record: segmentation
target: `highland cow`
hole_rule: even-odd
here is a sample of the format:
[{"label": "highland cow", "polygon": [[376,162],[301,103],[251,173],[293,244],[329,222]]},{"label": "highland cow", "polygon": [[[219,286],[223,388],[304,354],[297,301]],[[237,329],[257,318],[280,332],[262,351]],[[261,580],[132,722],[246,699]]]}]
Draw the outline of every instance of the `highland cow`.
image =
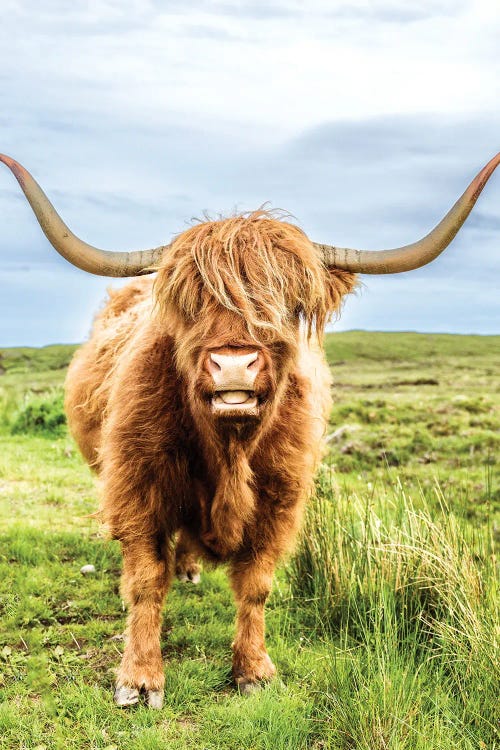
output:
[{"label": "highland cow", "polygon": [[96,319],[91,338],[75,355],[66,380],[66,406],[70,428],[86,460],[102,478],[102,516],[112,536],[120,540],[123,553],[122,589],[129,606],[126,645],[116,684],[115,701],[120,707],[137,703],[142,690],[150,707],[162,706],[164,677],[160,646],[162,604],[174,572],[181,580],[198,580],[201,560],[226,564],[237,605],[236,632],[233,645],[233,677],[243,693],[276,673],[264,641],[264,609],[277,563],[290,548],[298,530],[305,501],[310,494],[330,408],[330,373],[320,344],[324,325],[356,285],[356,273],[392,273],[412,269],[431,261],[449,244],[472,208],[484,184],[500,161],[500,153],[483,169],[439,225],[421,241],[402,248],[371,253],[313,244],[300,229],[263,211],[193,226],[167,246],[137,253],[108,253],[85,244],[69,231],[30,174],[9,157],[0,157],[16,175],[43,229],[56,249],[74,264],[94,273],[119,276],[157,272],[155,278],[139,278],[115,293]]}]

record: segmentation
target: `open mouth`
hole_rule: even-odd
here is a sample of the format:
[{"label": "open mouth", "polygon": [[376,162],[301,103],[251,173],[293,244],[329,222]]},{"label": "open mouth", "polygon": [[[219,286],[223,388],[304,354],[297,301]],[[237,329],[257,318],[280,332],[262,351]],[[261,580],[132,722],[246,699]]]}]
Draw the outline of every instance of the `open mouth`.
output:
[{"label": "open mouth", "polygon": [[253,391],[245,390],[226,390],[224,391],[217,391],[212,398],[212,408],[216,411],[245,411],[255,409],[258,405],[258,399]]}]

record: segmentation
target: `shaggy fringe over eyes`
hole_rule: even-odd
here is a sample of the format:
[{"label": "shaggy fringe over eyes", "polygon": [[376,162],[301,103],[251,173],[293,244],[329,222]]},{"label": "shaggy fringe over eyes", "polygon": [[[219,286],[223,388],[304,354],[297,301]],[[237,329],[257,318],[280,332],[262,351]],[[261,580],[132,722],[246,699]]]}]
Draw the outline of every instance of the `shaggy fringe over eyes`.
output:
[{"label": "shaggy fringe over eyes", "polygon": [[331,314],[339,308],[342,296],[353,288],[355,278],[353,274],[340,271],[328,272],[321,263],[311,242],[299,228],[277,218],[270,212],[261,209],[254,212],[217,221],[204,222],[192,227],[178,236],[166,252],[155,283],[155,297],[161,315],[173,310],[189,323],[208,317],[211,321],[218,305],[243,316],[250,333],[274,333],[286,339],[290,336],[290,323],[298,316],[305,322],[308,336],[315,330],[320,333]]}]

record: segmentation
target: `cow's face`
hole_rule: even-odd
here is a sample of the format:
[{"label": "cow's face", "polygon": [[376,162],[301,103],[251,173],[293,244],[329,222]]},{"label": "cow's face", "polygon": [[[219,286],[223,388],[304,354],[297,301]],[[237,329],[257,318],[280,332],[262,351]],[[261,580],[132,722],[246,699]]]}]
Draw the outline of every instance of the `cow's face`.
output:
[{"label": "cow's face", "polygon": [[216,306],[210,320],[203,316],[188,324],[178,319],[171,331],[174,339],[176,364],[186,388],[188,401],[193,413],[221,429],[232,425],[245,425],[248,433],[262,424],[278,405],[297,356],[299,339],[299,317],[289,326],[286,337],[281,337],[271,330],[263,332],[250,332],[244,319],[239,315],[222,307]]},{"label": "cow's face", "polygon": [[175,341],[177,367],[188,387],[188,396],[195,411],[219,425],[232,423],[259,424],[273,409],[283,395],[288,376],[297,357],[300,336],[322,331],[325,320],[339,305],[342,295],[351,289],[355,277],[347,272],[330,273],[323,266],[312,244],[297,227],[271,218],[261,212],[250,216],[197,225],[178,237],[170,247],[155,284],[157,314]]},{"label": "cow's face", "polygon": [[182,369],[185,381],[189,384],[190,395],[206,418],[216,422],[220,427],[234,422],[257,426],[272,411],[283,392],[288,376],[296,357],[298,346],[298,321],[290,327],[286,339],[268,334],[260,336],[250,333],[243,319],[235,313],[221,308],[211,327],[207,327],[207,321],[194,327],[186,336],[176,336],[178,366]]}]

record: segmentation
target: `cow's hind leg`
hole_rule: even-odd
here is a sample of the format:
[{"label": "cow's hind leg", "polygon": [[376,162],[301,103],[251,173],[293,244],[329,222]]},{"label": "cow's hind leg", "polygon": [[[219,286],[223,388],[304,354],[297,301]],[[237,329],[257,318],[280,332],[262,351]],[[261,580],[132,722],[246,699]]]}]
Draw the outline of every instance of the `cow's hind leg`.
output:
[{"label": "cow's hind leg", "polygon": [[122,593],[129,606],[125,650],[118,673],[114,697],[116,704],[123,707],[138,703],[140,692],[144,693],[147,704],[154,708],[161,708],[163,701],[164,671],[160,647],[160,633],[163,601],[171,580],[173,564],[173,548],[169,543],[159,543],[158,539],[142,537],[132,542],[122,542],[123,560]]},{"label": "cow's hind leg", "polygon": [[199,552],[196,544],[185,530],[181,529],[178,535],[175,556],[175,570],[177,578],[181,581],[186,582],[190,581],[195,584],[200,583],[201,570],[201,566],[198,561],[199,559]]}]

